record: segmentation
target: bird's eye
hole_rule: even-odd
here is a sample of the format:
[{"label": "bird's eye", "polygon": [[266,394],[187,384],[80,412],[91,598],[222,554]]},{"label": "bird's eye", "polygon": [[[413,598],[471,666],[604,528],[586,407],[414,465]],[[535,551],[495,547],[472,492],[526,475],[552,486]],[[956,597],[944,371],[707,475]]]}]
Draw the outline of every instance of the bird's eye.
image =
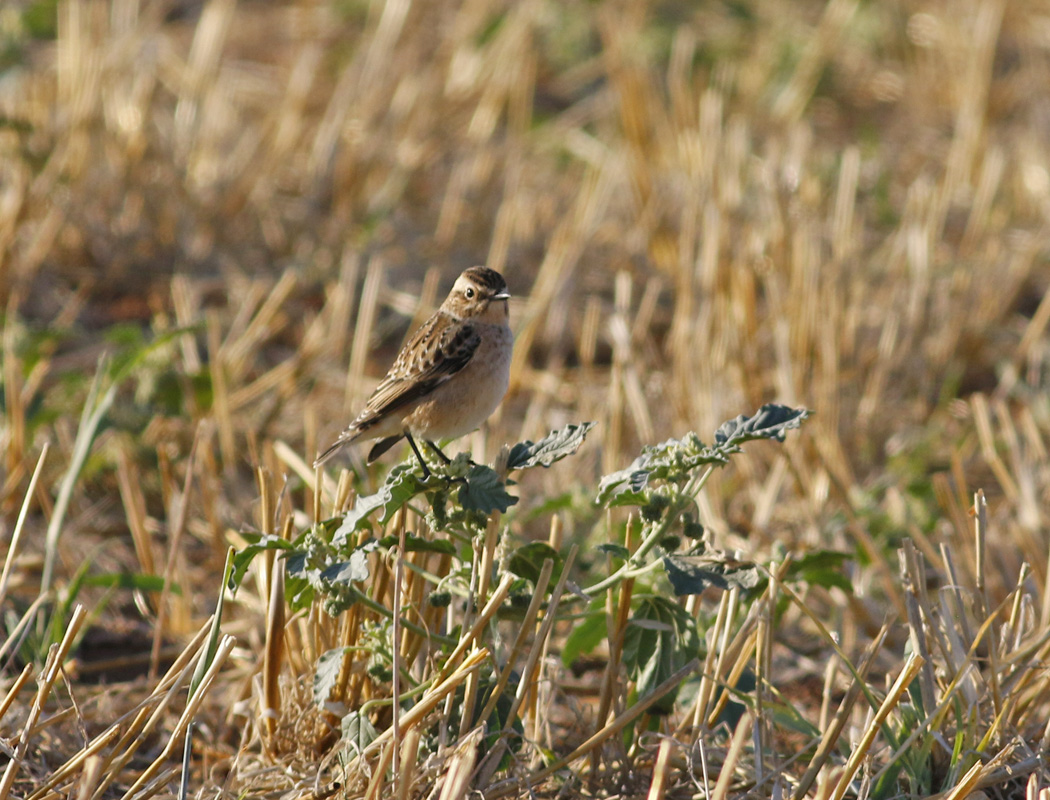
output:
[{"label": "bird's eye", "polygon": [[475,290],[468,287],[465,291],[465,296],[468,300],[475,298]]}]

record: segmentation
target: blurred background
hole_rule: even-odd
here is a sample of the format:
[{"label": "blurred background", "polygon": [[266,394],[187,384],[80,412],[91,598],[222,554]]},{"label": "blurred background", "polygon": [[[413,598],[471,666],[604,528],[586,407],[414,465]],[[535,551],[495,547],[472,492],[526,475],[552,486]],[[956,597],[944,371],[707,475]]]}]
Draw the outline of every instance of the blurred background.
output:
[{"label": "blurred background", "polygon": [[[581,537],[592,523],[588,503],[601,473],[626,466],[643,445],[694,430],[707,442],[720,422],[771,401],[811,408],[816,414],[784,447],[756,445],[709,483],[700,499],[703,521],[722,544],[761,559],[786,548],[830,547],[861,555],[854,579],[858,631],[879,624],[888,604],[902,610],[885,572],[900,539],[910,535],[929,559],[947,542],[972,573],[972,491],[983,487],[990,501],[988,584],[1001,600],[1027,560],[1042,620],[1050,619],[1046,547],[1050,237],[1050,2],[994,0],[714,0],[703,2],[252,0],[7,0],[0,11],[0,310],[3,316],[2,530],[10,531],[44,441],[51,443],[27,529],[29,554],[41,552],[54,488],[67,469],[95,374],[121,381],[72,494],[55,574],[65,581],[90,551],[100,567],[159,572],[190,470],[195,471],[175,577],[194,586],[194,569],[218,570],[231,533],[256,519],[255,465],[267,465],[301,509],[311,506],[309,461],[350,420],[410,331],[436,307],[461,269],[481,262],[507,275],[517,339],[511,393],[487,427],[458,445],[491,462],[500,447],[582,419],[600,423],[573,464],[530,473],[512,530],[545,532],[553,509]],[[176,632],[194,629],[215,593],[181,599],[168,622]]]},{"label": "blurred background", "polygon": [[[802,501],[812,537],[833,509],[876,503],[944,471],[959,499],[976,483],[1016,504],[1045,487],[1009,485],[988,461],[1001,426],[1014,427],[1021,461],[1039,450],[1045,431],[1046,292],[1050,201],[1050,5],[1040,2],[541,2],[179,2],[18,0],[0,10],[0,285],[9,376],[6,446],[7,492],[46,438],[62,444],[61,420],[114,336],[151,338],[181,326],[193,329],[157,356],[152,383],[139,381],[128,420],[109,434],[117,450],[142,447],[184,456],[196,421],[215,419],[223,475],[245,472],[244,442],[282,438],[307,457],[343,426],[383,372],[407,331],[438,304],[458,271],[481,262],[507,274],[518,341],[512,390],[480,453],[580,418],[601,422],[592,473],[621,466],[645,443],[695,430],[706,440],[719,422],[769,401],[806,405],[817,412],[805,441],[796,443],[757,495],[714,486],[708,511],[714,524],[768,526],[775,497]],[[971,400],[977,392],[990,439],[978,439]]]}]

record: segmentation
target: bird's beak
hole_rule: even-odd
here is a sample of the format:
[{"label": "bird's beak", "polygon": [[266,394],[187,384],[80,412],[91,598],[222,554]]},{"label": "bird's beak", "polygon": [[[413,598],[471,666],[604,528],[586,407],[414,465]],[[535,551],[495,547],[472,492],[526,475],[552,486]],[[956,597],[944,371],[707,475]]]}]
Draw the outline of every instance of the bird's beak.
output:
[{"label": "bird's beak", "polygon": [[492,296],[492,300],[506,300],[511,297],[510,293],[504,290],[504,291]]}]

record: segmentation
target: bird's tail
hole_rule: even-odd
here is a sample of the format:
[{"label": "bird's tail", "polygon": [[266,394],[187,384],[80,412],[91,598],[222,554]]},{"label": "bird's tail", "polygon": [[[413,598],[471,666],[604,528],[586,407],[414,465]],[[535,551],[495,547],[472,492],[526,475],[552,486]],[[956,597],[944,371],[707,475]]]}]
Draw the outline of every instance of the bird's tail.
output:
[{"label": "bird's tail", "polygon": [[330,446],[317,457],[313,463],[315,469],[322,465],[333,457],[347,444],[351,442],[359,436],[361,432],[354,430],[346,430]]}]

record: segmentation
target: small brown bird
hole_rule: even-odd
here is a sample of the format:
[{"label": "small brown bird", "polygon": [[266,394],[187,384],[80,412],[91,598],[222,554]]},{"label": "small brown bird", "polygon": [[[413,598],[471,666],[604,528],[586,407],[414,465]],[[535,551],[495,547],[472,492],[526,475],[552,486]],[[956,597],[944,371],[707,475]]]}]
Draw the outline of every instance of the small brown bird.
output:
[{"label": "small brown bird", "polygon": [[424,440],[446,464],[450,461],[436,444],[436,440],[458,437],[479,427],[500,404],[508,388],[513,339],[509,324],[507,285],[501,273],[477,265],[462,272],[442,306],[420,327],[399,353],[392,367],[367,401],[364,409],[330,447],[315,460],[315,467],[327,461],[345,445],[363,437],[378,439],[366,457],[369,464],[405,437],[422,466],[424,479],[431,474],[416,444],[415,437]]}]

